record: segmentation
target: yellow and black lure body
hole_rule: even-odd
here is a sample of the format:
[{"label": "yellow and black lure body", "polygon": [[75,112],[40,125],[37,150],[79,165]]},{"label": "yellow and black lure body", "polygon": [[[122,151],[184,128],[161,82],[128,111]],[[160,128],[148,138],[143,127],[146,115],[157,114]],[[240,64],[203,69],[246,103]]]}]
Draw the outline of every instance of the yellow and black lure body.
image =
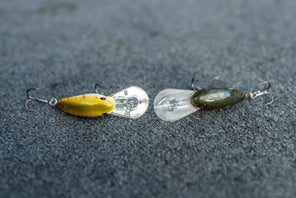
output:
[{"label": "yellow and black lure body", "polygon": [[115,108],[115,102],[113,98],[109,96],[105,96],[100,94],[83,94],[85,95],[71,96],[73,97],[63,98],[59,100],[58,99],[56,106],[61,110],[69,114],[77,116],[86,117],[96,117],[100,116],[104,114],[109,114],[113,112]]}]

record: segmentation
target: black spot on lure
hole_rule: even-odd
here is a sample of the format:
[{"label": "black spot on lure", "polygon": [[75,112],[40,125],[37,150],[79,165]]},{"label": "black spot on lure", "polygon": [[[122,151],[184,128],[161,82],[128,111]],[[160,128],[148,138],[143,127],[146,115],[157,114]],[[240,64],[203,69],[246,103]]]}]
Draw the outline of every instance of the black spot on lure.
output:
[{"label": "black spot on lure", "polygon": [[157,95],[154,100],[154,108],[156,113],[159,118],[165,121],[173,122],[182,118],[190,114],[199,110],[213,110],[218,109],[238,103],[246,99],[254,99],[259,96],[266,95],[270,95],[270,101],[266,102],[265,105],[271,104],[274,100],[272,94],[267,91],[271,85],[269,82],[264,82],[259,84],[256,88],[258,90],[251,92],[247,92],[241,91],[237,89],[225,87],[212,88],[202,89],[196,87],[194,78],[192,81],[192,90],[171,89],[167,89],[160,91]]}]

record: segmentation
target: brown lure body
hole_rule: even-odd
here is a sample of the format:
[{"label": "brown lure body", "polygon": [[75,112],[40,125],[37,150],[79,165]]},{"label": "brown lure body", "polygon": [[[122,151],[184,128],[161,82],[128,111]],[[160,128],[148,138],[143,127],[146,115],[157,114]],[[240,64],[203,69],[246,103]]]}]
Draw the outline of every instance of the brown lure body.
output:
[{"label": "brown lure body", "polygon": [[202,90],[195,92],[191,98],[191,104],[194,106],[204,110],[212,110],[222,108],[226,106],[235,104],[245,99],[245,93],[235,89],[229,88],[212,88],[208,89]]}]

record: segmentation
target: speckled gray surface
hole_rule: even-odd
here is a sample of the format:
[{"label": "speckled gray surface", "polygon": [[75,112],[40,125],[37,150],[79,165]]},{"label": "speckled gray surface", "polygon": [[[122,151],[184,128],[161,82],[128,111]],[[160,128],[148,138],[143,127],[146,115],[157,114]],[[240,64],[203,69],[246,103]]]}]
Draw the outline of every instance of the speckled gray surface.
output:
[{"label": "speckled gray surface", "polygon": [[[296,197],[296,187],[295,82],[296,70],[296,1],[254,0],[199,1],[193,0],[176,1],[164,0],[77,1],[12,0],[0,2],[0,129],[0,197],[270,197]],[[159,91],[167,87],[189,89],[192,76],[197,77],[201,87],[210,86],[217,81],[246,90],[265,80],[269,80],[273,84],[272,91],[276,99],[272,106],[262,106],[260,101],[246,102],[218,111],[196,113],[174,123],[163,122],[157,118],[153,111],[152,100]],[[141,86],[147,91],[151,99],[149,110],[141,119],[133,120],[111,116],[92,119],[85,119],[67,115],[53,108],[42,104],[34,106],[41,112],[36,114],[24,110],[25,90],[31,87],[42,87],[36,94],[46,97],[62,97],[89,92],[97,82],[102,82],[103,92],[109,94],[131,85]]]}]

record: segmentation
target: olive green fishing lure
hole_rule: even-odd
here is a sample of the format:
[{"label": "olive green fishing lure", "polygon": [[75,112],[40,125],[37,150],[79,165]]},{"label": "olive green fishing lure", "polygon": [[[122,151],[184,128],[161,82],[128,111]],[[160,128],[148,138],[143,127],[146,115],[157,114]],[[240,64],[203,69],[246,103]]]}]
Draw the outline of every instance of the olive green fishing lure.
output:
[{"label": "olive green fishing lure", "polygon": [[272,103],[274,99],[271,93],[266,90],[270,89],[271,84],[267,82],[260,83],[256,88],[258,90],[251,92],[246,92],[231,88],[223,87],[202,89],[195,86],[195,81],[196,80],[192,79],[192,90],[171,89],[167,89],[160,91],[157,95],[154,100],[154,108],[157,115],[161,120],[173,122],[182,118],[190,114],[199,110],[210,110],[219,109],[227,106],[236,104],[245,99],[254,99],[259,96],[266,95],[270,95],[270,101],[264,104],[268,105]]}]

